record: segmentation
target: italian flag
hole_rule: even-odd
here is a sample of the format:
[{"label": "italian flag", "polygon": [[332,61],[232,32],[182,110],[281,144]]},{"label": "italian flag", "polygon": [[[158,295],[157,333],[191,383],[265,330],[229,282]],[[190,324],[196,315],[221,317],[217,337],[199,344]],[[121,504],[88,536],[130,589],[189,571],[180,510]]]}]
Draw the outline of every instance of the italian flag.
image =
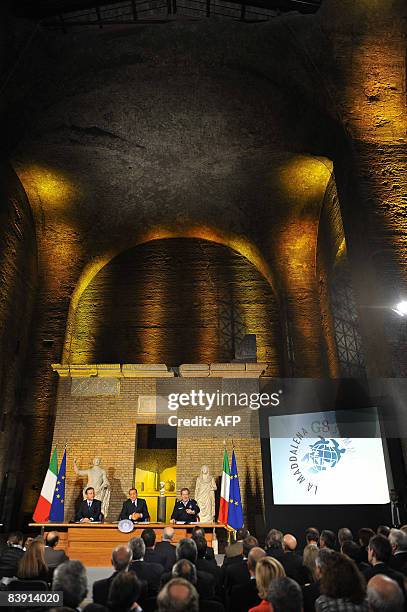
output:
[{"label": "italian flag", "polygon": [[229,495],[230,487],[230,474],[229,463],[227,451],[225,448],[224,452],[223,469],[221,482],[220,505],[218,518],[218,522],[222,523],[226,525],[228,520]]},{"label": "italian flag", "polygon": [[52,502],[57,480],[58,465],[57,462],[57,451],[55,447],[52,455],[42,488],[33,516],[33,520],[36,522],[47,522],[49,518]]}]

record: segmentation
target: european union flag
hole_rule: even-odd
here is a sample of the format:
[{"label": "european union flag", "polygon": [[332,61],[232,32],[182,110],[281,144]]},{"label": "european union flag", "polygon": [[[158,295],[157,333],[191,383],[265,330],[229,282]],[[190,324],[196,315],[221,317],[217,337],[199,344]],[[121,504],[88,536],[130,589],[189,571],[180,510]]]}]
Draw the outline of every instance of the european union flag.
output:
[{"label": "european union flag", "polygon": [[60,465],[52,503],[49,518],[50,522],[64,522],[64,510],[65,492],[66,470],[66,448]]},{"label": "european union flag", "polygon": [[232,458],[230,476],[229,506],[228,511],[228,524],[232,529],[237,530],[243,526],[243,513],[241,499],[239,479],[235,455],[234,450],[232,453]]}]

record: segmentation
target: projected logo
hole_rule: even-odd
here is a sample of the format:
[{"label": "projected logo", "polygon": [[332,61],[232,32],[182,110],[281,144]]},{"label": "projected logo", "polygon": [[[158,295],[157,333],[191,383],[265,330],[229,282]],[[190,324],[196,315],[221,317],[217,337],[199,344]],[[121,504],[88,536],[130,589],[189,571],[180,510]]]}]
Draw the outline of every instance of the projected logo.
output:
[{"label": "projected logo", "polygon": [[313,474],[316,474],[327,470],[327,468],[335,468],[342,456],[346,452],[346,448],[341,448],[337,440],[321,438],[321,439],[309,446],[310,450],[302,459],[303,463],[307,463],[309,467],[308,471]]}]

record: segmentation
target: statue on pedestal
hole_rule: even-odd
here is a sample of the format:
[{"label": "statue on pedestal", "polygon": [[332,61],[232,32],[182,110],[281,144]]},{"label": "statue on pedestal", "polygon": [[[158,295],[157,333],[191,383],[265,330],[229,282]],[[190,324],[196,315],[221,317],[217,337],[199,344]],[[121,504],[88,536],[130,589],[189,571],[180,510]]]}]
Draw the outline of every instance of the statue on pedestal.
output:
[{"label": "statue on pedestal", "polygon": [[97,457],[93,459],[93,466],[90,468],[82,470],[79,469],[77,463],[77,459],[74,459],[74,471],[79,476],[87,476],[88,481],[83,490],[83,494],[85,499],[85,490],[89,487],[93,487],[95,491],[95,499],[101,500],[101,511],[106,519],[109,507],[111,491],[111,487],[105,470],[100,467],[101,459]]},{"label": "statue on pedestal", "polygon": [[215,519],[215,494],[214,492],[217,488],[214,477],[210,473],[207,465],[203,465],[199,476],[197,477],[195,491],[195,498],[200,509],[200,521],[204,523],[207,522],[213,522]]}]

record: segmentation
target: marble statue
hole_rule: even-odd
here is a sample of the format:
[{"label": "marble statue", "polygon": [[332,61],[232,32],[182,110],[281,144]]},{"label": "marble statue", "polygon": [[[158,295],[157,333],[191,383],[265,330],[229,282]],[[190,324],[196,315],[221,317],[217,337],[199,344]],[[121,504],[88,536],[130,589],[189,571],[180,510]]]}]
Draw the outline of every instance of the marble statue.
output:
[{"label": "marble statue", "polygon": [[213,522],[215,519],[215,494],[214,492],[217,488],[214,477],[210,473],[207,465],[203,465],[199,476],[197,477],[195,491],[195,498],[200,509],[200,521],[204,523],[207,522]]},{"label": "marble statue", "polygon": [[85,499],[85,490],[89,487],[93,487],[95,491],[95,499],[101,500],[101,511],[106,519],[109,507],[111,491],[111,487],[105,470],[100,467],[101,459],[97,457],[93,459],[93,464],[91,468],[81,470],[78,468],[77,459],[74,459],[74,471],[79,476],[87,476],[88,481],[83,490],[83,494]]}]

